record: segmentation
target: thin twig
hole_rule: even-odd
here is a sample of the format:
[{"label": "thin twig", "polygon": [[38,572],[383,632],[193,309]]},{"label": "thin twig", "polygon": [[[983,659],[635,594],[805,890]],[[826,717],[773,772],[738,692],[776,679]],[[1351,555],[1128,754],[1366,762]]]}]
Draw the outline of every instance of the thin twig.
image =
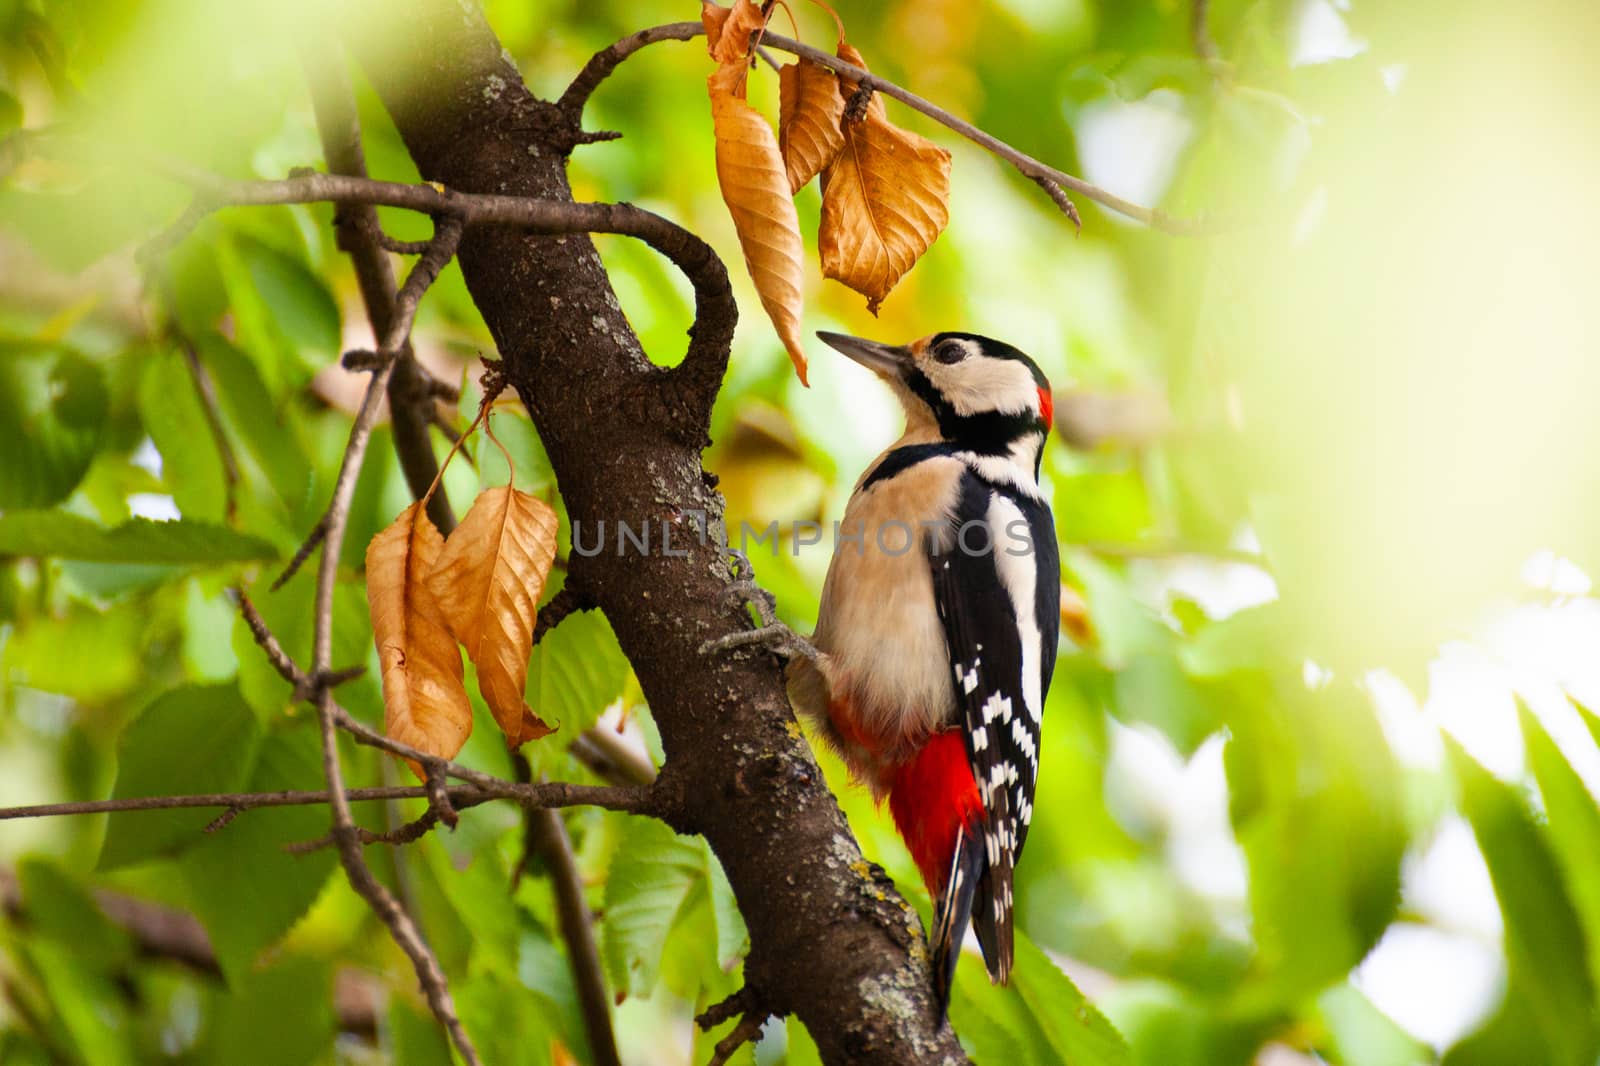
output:
[{"label": "thin twig", "polygon": [[327,532],[327,523],[325,515],[317,523],[281,573],[273,582],[268,591],[276,592],[292,579],[321,543]]},{"label": "thin twig", "polygon": [[[1053,168],[904,88],[845,62],[824,51],[768,31],[761,40],[764,45],[816,62],[845,80],[893,98],[952,130],[1012,165],[1025,176],[1037,182],[1043,178],[1118,213],[1173,235],[1197,235],[1210,228],[1205,220],[1178,218],[1160,210],[1132,203],[1085,180]],[[562,96],[558,105],[569,120],[575,122],[589,96],[620,63],[646,45],[667,40],[687,41],[705,33],[700,22],[682,22],[651,27],[626,37],[593,56]]]},{"label": "thin twig", "polygon": [[571,583],[565,585],[538,611],[532,642],[537,645],[547,632],[571,614],[591,609],[594,604],[579,594]]},{"label": "thin twig", "polygon": [[715,1045],[712,1056],[708,1062],[708,1066],[723,1066],[730,1061],[740,1047],[757,1039],[765,1022],[765,1018],[758,1017],[754,1014],[746,1014],[731,1032]]},{"label": "thin twig", "polygon": [[1076,231],[1081,232],[1082,226],[1081,218],[1075,205],[1062,187],[1052,179],[1037,175],[1034,180],[1040,186],[1074,226]]},{"label": "thin twig", "polygon": [[[374,372],[349,436],[326,517],[314,602],[312,677],[322,677],[331,670],[333,605],[339,561],[356,481],[394,362],[408,341],[411,325],[423,293],[455,252],[463,229],[458,219],[438,219],[432,243],[415,264],[395,300],[394,314],[380,338],[380,349],[392,356],[389,366]],[[387,926],[391,937],[410,960],[430,1009],[446,1030],[463,1060],[471,1066],[481,1063],[474,1046],[461,1023],[441,966],[413,921],[394,895],[374,877],[365,860],[340,767],[334,700],[329,690],[321,685],[315,695],[333,834],[348,882]]]},{"label": "thin twig", "polygon": [[637,752],[609,728],[594,726],[574,740],[569,750],[573,756],[599,777],[614,784],[648,785],[656,780],[658,773],[651,761]]},{"label": "thin twig", "polygon": [[[418,255],[426,250],[429,242],[425,240],[421,241],[408,241],[400,240],[391,236],[379,228],[372,235],[373,240],[386,252],[402,255]],[[353,173],[342,168],[333,168],[335,172],[344,173]]]},{"label": "thin twig", "polygon": [[[597,1066],[621,1066],[611,1017],[611,1000],[593,931],[592,917],[570,839],[561,816],[553,811],[528,809],[524,814],[524,853],[517,867],[517,878],[537,855],[546,869],[556,900],[558,921],[578,994],[591,1053]],[[518,780],[526,780],[532,775],[526,758],[518,754],[516,764]]]},{"label": "thin twig", "polygon": [[[241,812],[262,808],[331,804],[333,794],[327,790],[285,790],[272,792],[218,793],[141,797],[42,804],[0,808],[0,821],[21,819],[160,810],[219,808]],[[468,783],[446,788],[451,805],[461,811],[492,800],[506,800],[534,810],[550,807],[590,806],[631,813],[654,813],[656,800],[648,787],[587,785],[564,782],[519,783],[491,777],[492,788]],[[427,785],[348,788],[343,792],[348,803],[387,800],[428,799]]]},{"label": "thin twig", "polygon": [[236,593],[241,614],[255,641],[262,649],[276,672],[292,686],[298,690],[306,683],[306,676],[293,661],[270,630],[248,595],[240,588]]},{"label": "thin twig", "polygon": [[1189,29],[1192,43],[1196,53],[1200,59],[1215,68],[1222,60],[1220,51],[1211,35],[1209,27],[1209,0],[1191,0]]},{"label": "thin twig", "polygon": [[214,384],[191,339],[180,334],[177,339],[201,403],[203,413],[223,468],[225,483],[225,513],[230,522],[236,517],[238,489],[241,481],[240,468],[235,451],[227,437]]}]

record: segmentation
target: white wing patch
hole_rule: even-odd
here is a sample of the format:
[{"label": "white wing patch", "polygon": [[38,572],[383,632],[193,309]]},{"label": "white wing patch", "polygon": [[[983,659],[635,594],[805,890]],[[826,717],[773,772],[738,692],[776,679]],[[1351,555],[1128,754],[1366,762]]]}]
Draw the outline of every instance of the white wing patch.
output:
[{"label": "white wing patch", "polygon": [[994,557],[997,571],[1013,606],[1021,642],[1022,688],[1025,707],[1036,726],[1042,721],[1041,668],[1041,639],[1036,612],[1037,573],[1032,551],[1022,552],[1011,542],[1009,531],[1019,527],[1027,530],[1027,522],[1017,505],[1000,493],[993,493],[986,519],[996,534]]}]

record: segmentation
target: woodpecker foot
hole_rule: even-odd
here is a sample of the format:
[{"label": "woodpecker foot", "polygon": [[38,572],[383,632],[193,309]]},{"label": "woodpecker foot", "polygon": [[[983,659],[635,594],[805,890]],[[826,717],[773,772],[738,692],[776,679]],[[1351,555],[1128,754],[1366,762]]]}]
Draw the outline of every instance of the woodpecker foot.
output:
[{"label": "woodpecker foot", "polygon": [[820,652],[809,641],[782,622],[773,622],[752,630],[733,633],[706,641],[699,648],[700,654],[705,655],[744,647],[761,646],[787,660],[801,657],[812,660],[818,659]]},{"label": "woodpecker foot", "polygon": [[748,631],[732,633],[703,642],[699,650],[702,655],[744,647],[762,646],[789,661],[800,656],[814,661],[820,654],[811,643],[777,618],[775,596],[755,583],[751,564],[742,553],[731,551],[737,565],[733,568],[735,579],[724,591],[725,597],[744,606],[753,608],[760,622],[758,627]]}]

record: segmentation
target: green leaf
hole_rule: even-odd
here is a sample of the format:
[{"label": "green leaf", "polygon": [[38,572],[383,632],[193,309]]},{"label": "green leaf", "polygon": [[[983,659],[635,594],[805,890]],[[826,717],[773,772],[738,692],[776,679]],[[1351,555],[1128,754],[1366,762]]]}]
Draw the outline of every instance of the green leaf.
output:
[{"label": "green leaf", "polygon": [[531,656],[525,699],[537,715],[560,728],[565,736],[574,737],[594,724],[604,709],[621,696],[631,669],[604,614],[593,610],[570,615],[543,636]]},{"label": "green leaf", "polygon": [[1133,1060],[1128,1045],[1112,1025],[1047,956],[1018,929],[1015,946],[1015,964],[1009,989],[990,984],[981,959],[965,952],[960,960],[951,1006],[951,1020],[977,1062],[1048,1065],[1067,1062],[1077,1066],[1130,1066]]},{"label": "green leaf", "polygon": [[3,653],[6,681],[11,684],[62,694],[91,706],[129,691],[141,681],[141,653],[147,638],[148,619],[141,617],[137,603],[128,602],[103,611],[78,603],[61,617],[32,619],[9,638]]},{"label": "green leaf", "polygon": [[647,995],[654,987],[668,938],[694,892],[708,878],[706,844],[699,838],[678,835],[665,825],[650,819],[630,819],[611,869],[606,888],[603,951],[613,985],[624,994]]},{"label": "green leaf", "polygon": [[[124,732],[113,799],[237,791],[250,773],[260,737],[256,719],[234,685],[183,686],[159,696]],[[99,866],[108,869],[183,850],[202,841],[204,827],[219,815],[220,809],[192,809],[118,812],[110,815]]]},{"label": "green leaf", "polygon": [[223,594],[208,595],[199,580],[192,579],[184,583],[183,622],[183,658],[185,667],[192,679],[204,682],[224,682],[233,678],[239,671],[238,659],[230,643],[233,622],[240,612]]},{"label": "green leaf", "polygon": [[280,500],[291,513],[303,504],[312,484],[312,474],[304,446],[294,431],[287,400],[274,399],[250,357],[215,333],[203,335],[197,343],[206,366],[217,383],[219,400],[231,425],[237,427],[249,456],[257,463]]},{"label": "green leaf", "polygon": [[[244,978],[261,952],[287,933],[315,901],[337,862],[331,847],[303,856],[284,851],[286,845],[318,838],[328,831],[328,813],[324,807],[308,806],[243,812],[221,831],[206,835],[184,855],[179,865],[190,887],[195,913],[206,926],[223,972],[232,982]],[[305,728],[281,732],[262,741],[246,790],[273,791],[314,788],[321,780],[320,748],[316,731],[307,723]]]},{"label": "green leaf", "polygon": [[231,240],[218,241],[217,254],[236,323],[239,345],[256,357],[264,379],[276,393],[305,382],[314,371],[339,356],[341,332],[339,308],[323,280],[297,259],[252,238],[235,235]]},{"label": "green leaf", "polygon": [[1266,669],[1275,663],[1292,662],[1298,667],[1300,658],[1288,655],[1282,647],[1287,618],[1280,602],[1274,602],[1241,610],[1223,619],[1203,625],[1192,639],[1184,645],[1179,654],[1185,670],[1193,676],[1201,678],[1220,678],[1236,672]]},{"label": "green leaf", "polygon": [[139,517],[107,530],[79,516],[59,511],[13,511],[0,516],[0,554],[49,557],[97,562],[198,565],[275,560],[280,552],[267,541],[207,522],[195,520],[156,521]]},{"label": "green leaf", "polygon": [[[53,1028],[58,1030],[52,1043],[66,1043],[75,1053],[68,1061],[88,1063],[94,1066],[115,1066],[132,1062],[124,1014],[116,1008],[121,996],[110,978],[83,966],[76,946],[39,939],[28,944],[26,954],[34,969],[52,1015]],[[60,1061],[59,1053],[52,1060]]]},{"label": "green leaf", "polygon": [[225,517],[227,489],[224,467],[192,375],[179,351],[169,348],[148,353],[139,393],[140,419],[162,457],[162,480],[185,518],[218,521]]},{"label": "green leaf", "polygon": [[1565,883],[1587,938],[1590,977],[1593,987],[1600,989],[1600,805],[1532,712],[1519,699],[1519,715],[1530,762],[1541,792],[1548,821],[1548,840],[1565,877]]},{"label": "green leaf", "polygon": [[706,853],[711,905],[716,927],[717,962],[725,970],[729,970],[747,950],[749,935],[733,890],[720,861],[706,844]]},{"label": "green leaf", "polygon": [[25,354],[0,348],[0,509],[49,506],[65,499],[84,477],[101,442],[109,404],[109,394],[100,368],[78,355],[31,352]]},{"label": "green leaf", "polygon": [[201,1061],[238,1066],[277,1066],[284,1063],[313,1063],[327,1061],[336,1034],[331,968],[324,960],[292,956],[267,969],[249,971],[230,981],[230,988],[215,995],[206,1036],[206,1057]]},{"label": "green leaf", "polygon": [[23,112],[21,104],[15,95],[0,89],[0,140],[6,137],[21,126],[23,121]]},{"label": "green leaf", "polygon": [[1400,864],[1406,841],[1399,773],[1369,704],[1352,686],[1338,685],[1313,693],[1285,684],[1271,701],[1245,705],[1229,724],[1233,734],[1224,753],[1235,831],[1249,863],[1253,931],[1258,947],[1250,1004],[1263,1011],[1293,1005],[1348,973],[1374,945],[1392,919],[1399,900]]},{"label": "green leaf", "polygon": [[134,954],[132,940],[125,930],[111,921],[82,886],[54,864],[41,859],[29,858],[19,864],[17,872],[21,889],[22,911],[28,923],[29,932],[71,947],[81,961],[106,974],[128,963]]},{"label": "green leaf", "polygon": [[405,997],[390,996],[386,1024],[379,1033],[384,1042],[382,1046],[389,1056],[387,1060],[397,1066],[440,1066],[453,1062],[447,1035],[428,1011],[412,1006]]},{"label": "green leaf", "polygon": [[1563,883],[1557,859],[1519,796],[1476,763],[1456,742],[1446,737],[1449,760],[1461,790],[1461,806],[1477,837],[1503,914],[1508,972],[1507,990],[1499,1013],[1445,1057],[1448,1066],[1533,1061],[1559,1066],[1591,1066],[1600,1052],[1600,1031],[1596,1024],[1593,987],[1585,955],[1583,928]]},{"label": "green leaf", "polygon": [[1380,1011],[1352,984],[1346,983],[1332,987],[1318,998],[1318,1010],[1331,1034],[1333,1047],[1340,1062],[1362,1066],[1411,1066],[1432,1060],[1433,1053],[1399,1027],[1394,1021]]}]

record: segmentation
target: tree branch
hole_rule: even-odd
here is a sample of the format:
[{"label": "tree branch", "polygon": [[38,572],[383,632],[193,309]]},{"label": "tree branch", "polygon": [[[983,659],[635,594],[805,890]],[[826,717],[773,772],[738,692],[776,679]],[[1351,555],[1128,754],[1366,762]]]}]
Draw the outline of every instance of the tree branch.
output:
[{"label": "tree branch", "polygon": [[[1120,214],[1172,235],[1198,235],[1207,229],[1203,219],[1185,219],[1123,199],[1083,179],[1051,167],[925,99],[885,79],[847,63],[826,52],[769,31],[762,36],[763,45],[816,62],[853,84],[892,97],[1013,165],[1022,174],[1039,184],[1077,226],[1077,213],[1059,190],[1066,189]],[[648,44],[669,40],[686,41],[703,35],[704,29],[700,22],[682,22],[651,27],[626,37],[593,56],[557,103],[561,113],[575,123],[590,95],[621,62]]]},{"label": "tree branch", "polygon": [[[141,797],[31,805],[0,808],[0,821],[124,812],[205,808],[221,808],[242,811],[274,807],[322,805],[334,801],[331,790],[285,790],[273,792],[243,792]],[[522,783],[494,779],[491,788],[473,784],[451,786],[445,790],[454,808],[467,809],[494,800],[508,800],[530,809],[588,806],[629,813],[654,814],[657,807],[656,795],[644,786],[602,786],[560,782]],[[347,802],[367,802],[385,800],[428,799],[427,785],[344,789]]]},{"label": "tree branch", "polygon": [[[726,351],[709,351],[693,395],[662,393],[663,374],[649,366],[589,239],[534,240],[507,227],[469,225],[460,255],[465,279],[549,455],[567,511],[575,523],[627,522],[674,529],[673,551],[572,559],[572,576],[609,621],[638,678],[667,752],[658,788],[675,829],[703,833],[727,872],[752,936],[744,980],[765,1013],[798,1013],[829,1063],[962,1062],[960,1045],[939,1014],[917,917],[879,876],[873,877],[787,708],[781,672],[768,656],[703,658],[697,650],[706,639],[749,625],[749,618],[724,594],[731,577],[721,547],[692,533],[721,522],[723,503],[699,458]],[[395,0],[379,9],[404,32],[348,38],[424,178],[454,189],[564,203],[572,197],[564,169],[572,129],[554,105],[533,98],[480,14],[446,0]]]},{"label": "tree branch", "polygon": [[[568,948],[568,955],[593,1060],[599,1066],[621,1066],[611,1017],[611,1002],[592,926],[592,918],[570,840],[561,816],[553,811],[529,810],[524,814],[524,851],[513,878],[514,883],[537,857],[546,869],[556,900],[558,924]],[[516,755],[516,768],[519,779],[526,779],[532,774],[526,757]]]},{"label": "tree branch", "polygon": [[[224,207],[324,202],[356,202],[414,210],[463,227],[510,226],[535,234],[606,233],[636,237],[668,258],[691,281],[695,294],[695,319],[690,331],[691,341],[681,365],[669,371],[657,371],[647,390],[653,399],[646,416],[679,428],[693,442],[704,447],[709,406],[724,374],[738,311],[725,266],[705,241],[663,217],[625,203],[587,203],[502,195],[463,193],[431,184],[412,185],[306,171],[281,181],[229,182],[208,174],[185,171],[180,176],[197,189],[196,199],[175,223],[140,250],[141,259],[161,255],[182,240],[206,214]],[[407,292],[403,287],[397,300],[404,327],[397,335],[401,343],[407,334],[416,303],[406,308]],[[398,350],[386,339],[380,342],[380,354],[388,356]],[[426,253],[413,269],[412,280],[429,263]]]},{"label": "tree branch", "polygon": [[[325,158],[329,172],[363,178],[368,177],[360,126],[349,78],[337,46],[315,47],[308,63],[314,111]],[[428,432],[435,404],[409,342],[399,352],[387,389],[395,450],[414,499],[424,497],[440,470]],[[397,295],[395,277],[375,208],[361,200],[338,202],[334,218],[338,246],[350,256],[376,342],[381,342],[395,318]],[[447,535],[455,526],[455,517],[442,485],[428,500],[427,513],[440,532]],[[430,241],[406,246],[414,254],[426,254]]]}]

